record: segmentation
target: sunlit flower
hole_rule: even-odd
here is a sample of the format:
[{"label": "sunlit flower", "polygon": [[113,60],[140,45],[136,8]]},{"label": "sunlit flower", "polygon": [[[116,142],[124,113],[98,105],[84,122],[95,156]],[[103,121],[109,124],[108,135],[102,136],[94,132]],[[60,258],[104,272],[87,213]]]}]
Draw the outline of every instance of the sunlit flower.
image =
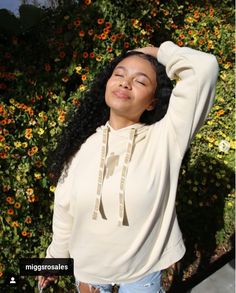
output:
[{"label": "sunlit flower", "polygon": [[13,221],[11,225],[14,229],[15,228],[19,227],[19,222],[17,221]]},{"label": "sunlit flower", "polygon": [[9,215],[13,215],[14,213],[14,211],[11,207],[9,210],[8,208],[7,214]]},{"label": "sunlit flower", "polygon": [[53,185],[50,186],[50,191],[53,192],[55,192],[56,187]]},{"label": "sunlit flower", "polygon": [[34,175],[34,177],[38,180],[42,178],[42,177],[41,173],[37,172],[35,172]]},{"label": "sunlit flower", "polygon": [[136,28],[138,28],[139,20],[135,19],[132,19],[131,21],[133,26]]},{"label": "sunlit flower", "polygon": [[31,139],[33,135],[32,134],[32,129],[31,128],[27,128],[25,131],[25,136],[27,139]]},{"label": "sunlit flower", "polygon": [[16,141],[15,143],[14,141],[14,146],[17,148],[21,147],[21,145],[22,145],[20,141]]},{"label": "sunlit flower", "polygon": [[21,232],[22,236],[25,236],[23,237],[27,236],[27,231],[24,230]]},{"label": "sunlit flower", "polygon": [[210,8],[209,13],[212,18],[214,15],[214,9],[212,8]]},{"label": "sunlit flower", "polygon": [[6,201],[10,204],[14,204],[15,201],[14,200],[12,197],[8,196],[6,199]]},{"label": "sunlit flower", "polygon": [[33,188],[28,188],[26,191],[27,196],[28,195],[32,195],[34,191]]},{"label": "sunlit flower", "polygon": [[82,85],[79,86],[79,89],[82,93],[82,91],[85,91],[86,87],[86,86],[82,84]]},{"label": "sunlit flower", "polygon": [[78,75],[82,69],[83,68],[79,65],[80,66],[75,67],[75,70]]},{"label": "sunlit flower", "polygon": [[88,78],[87,77],[84,73],[81,77],[82,81],[84,81]]},{"label": "sunlit flower", "polygon": [[15,208],[19,209],[21,207],[21,203],[17,202],[16,202],[14,206]]},{"label": "sunlit flower", "polygon": [[224,115],[225,111],[222,109],[217,112],[216,113],[217,116],[219,117],[223,115]]},{"label": "sunlit flower", "polygon": [[43,128],[39,128],[37,132],[39,135],[45,134],[44,133],[44,129]]},{"label": "sunlit flower", "polygon": [[103,40],[107,38],[107,35],[104,33],[103,32],[100,36],[101,39]]},{"label": "sunlit flower", "polygon": [[183,41],[180,40],[177,42],[178,46],[183,46],[184,45]]},{"label": "sunlit flower", "polygon": [[7,158],[7,154],[2,152],[0,154],[0,158],[2,159],[6,159]]},{"label": "sunlit flower", "polygon": [[112,52],[113,50],[113,48],[112,47],[108,47],[107,50],[107,52]]},{"label": "sunlit flower", "polygon": [[83,2],[87,5],[90,5],[91,4],[91,0],[85,0],[85,2]]},{"label": "sunlit flower", "polygon": [[228,152],[230,148],[230,142],[229,142],[226,140],[221,140],[218,146],[218,147],[221,152]]},{"label": "sunlit flower", "polygon": [[25,220],[25,223],[29,224],[32,223],[32,218],[29,216],[27,216]]},{"label": "sunlit flower", "polygon": [[117,39],[117,35],[113,34],[110,38],[112,42],[115,42]]}]

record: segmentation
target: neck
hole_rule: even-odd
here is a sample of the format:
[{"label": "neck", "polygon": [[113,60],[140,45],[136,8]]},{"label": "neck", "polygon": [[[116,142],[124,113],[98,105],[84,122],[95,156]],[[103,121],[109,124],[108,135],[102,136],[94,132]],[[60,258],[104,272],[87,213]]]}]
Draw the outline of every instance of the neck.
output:
[{"label": "neck", "polygon": [[124,128],[139,122],[139,121],[128,119],[126,117],[116,116],[114,118],[114,115],[110,115],[109,122],[109,123],[113,129],[117,130],[123,128]]}]

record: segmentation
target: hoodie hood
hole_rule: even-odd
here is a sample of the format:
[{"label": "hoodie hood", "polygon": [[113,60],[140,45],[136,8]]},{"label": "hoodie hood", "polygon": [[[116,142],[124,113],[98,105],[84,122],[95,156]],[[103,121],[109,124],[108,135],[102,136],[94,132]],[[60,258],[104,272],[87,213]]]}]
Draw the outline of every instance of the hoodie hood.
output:
[{"label": "hoodie hood", "polygon": [[97,219],[99,212],[103,219],[107,220],[105,212],[106,207],[103,207],[102,198],[102,191],[103,183],[105,179],[105,175],[107,166],[107,159],[108,151],[111,146],[109,145],[110,141],[115,144],[126,144],[126,148],[124,157],[122,165],[119,188],[117,192],[119,196],[119,207],[117,207],[119,210],[119,217],[118,222],[119,226],[123,225],[128,226],[129,224],[128,220],[128,216],[126,212],[125,201],[125,186],[129,165],[132,158],[132,154],[137,143],[145,138],[148,128],[148,126],[144,124],[138,123],[116,130],[112,128],[108,122],[103,126],[96,129],[97,133],[102,132],[102,136],[101,153],[100,160],[98,177],[97,182],[97,189],[96,196],[95,205],[92,217],[95,221]]}]

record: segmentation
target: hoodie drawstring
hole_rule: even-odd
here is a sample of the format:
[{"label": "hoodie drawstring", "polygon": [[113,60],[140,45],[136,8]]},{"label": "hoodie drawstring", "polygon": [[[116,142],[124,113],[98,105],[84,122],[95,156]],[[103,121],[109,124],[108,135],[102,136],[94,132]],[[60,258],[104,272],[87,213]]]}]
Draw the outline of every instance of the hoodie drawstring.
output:
[{"label": "hoodie drawstring", "polygon": [[105,162],[107,153],[108,139],[108,128],[104,128],[103,131],[103,135],[101,153],[101,158],[100,162],[98,179],[97,188],[97,193],[96,197],[95,206],[92,218],[96,220],[98,215],[99,210],[103,218],[106,219],[106,217],[103,209],[102,198],[102,187],[104,179],[105,167]]},{"label": "hoodie drawstring", "polygon": [[[119,189],[119,220],[118,222],[119,226],[127,226],[129,225],[127,216],[126,212],[125,201],[125,186],[129,163],[131,159],[133,149],[136,130],[135,128],[131,128],[129,136],[129,140],[124,158],[124,161],[121,173],[121,177]],[[104,212],[102,201],[102,187],[104,179],[105,173],[105,162],[107,153],[108,143],[108,134],[109,130],[107,127],[103,129],[103,136],[101,153],[101,157],[99,169],[99,173],[97,187],[97,192],[95,206],[92,218],[96,220],[98,216],[99,211],[103,219],[107,219]]]},{"label": "hoodie drawstring", "polygon": [[127,216],[126,212],[125,201],[125,186],[128,169],[128,167],[131,157],[134,143],[135,133],[136,131],[133,127],[130,132],[128,145],[127,146],[126,155],[125,153],[124,163],[122,169],[120,185],[119,196],[119,226],[125,225],[127,226],[129,225]]}]

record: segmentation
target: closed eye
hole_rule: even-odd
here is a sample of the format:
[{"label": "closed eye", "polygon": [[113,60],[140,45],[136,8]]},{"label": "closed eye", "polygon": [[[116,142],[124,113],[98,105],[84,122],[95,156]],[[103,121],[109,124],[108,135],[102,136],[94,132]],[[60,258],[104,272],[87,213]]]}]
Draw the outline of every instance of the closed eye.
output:
[{"label": "closed eye", "polygon": [[138,82],[140,84],[145,86],[146,84],[145,83],[138,80],[135,81]]}]

